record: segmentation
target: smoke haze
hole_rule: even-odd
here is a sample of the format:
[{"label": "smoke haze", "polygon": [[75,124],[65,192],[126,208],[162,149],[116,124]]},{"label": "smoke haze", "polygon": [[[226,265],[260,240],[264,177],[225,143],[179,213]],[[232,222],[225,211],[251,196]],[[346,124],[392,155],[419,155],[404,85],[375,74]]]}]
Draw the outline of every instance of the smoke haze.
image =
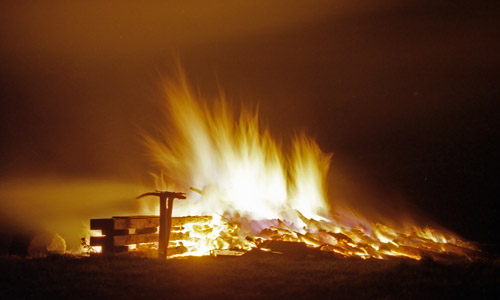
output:
[{"label": "smoke haze", "polygon": [[470,3],[466,1],[381,1],[370,5],[362,1],[229,1],[176,3],[163,1],[147,6],[125,1],[75,3],[71,2],[5,1],[0,5],[0,37],[4,42],[0,50],[0,139],[1,211],[23,222],[33,221],[53,228],[52,220],[61,219],[87,223],[89,218],[139,212],[133,198],[152,185],[149,174],[152,170],[140,137],[141,132],[154,132],[155,125],[164,121],[157,104],[163,99],[162,78],[170,74],[173,57],[179,56],[189,77],[201,93],[209,97],[217,94],[220,86],[233,101],[259,107],[260,115],[276,137],[286,140],[296,131],[304,130],[316,138],[323,151],[335,153],[332,166],[332,201],[353,201],[369,212],[375,202],[382,215],[413,210],[473,240],[498,241],[498,212],[494,204],[499,195],[496,179],[498,174],[500,48],[498,38],[500,17],[495,2]]}]

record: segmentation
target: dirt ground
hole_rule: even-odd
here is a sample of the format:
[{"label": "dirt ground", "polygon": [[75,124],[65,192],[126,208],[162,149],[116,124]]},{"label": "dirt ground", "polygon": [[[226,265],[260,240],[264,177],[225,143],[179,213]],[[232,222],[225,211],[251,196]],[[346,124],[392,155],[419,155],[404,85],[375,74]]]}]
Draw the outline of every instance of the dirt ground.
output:
[{"label": "dirt ground", "polygon": [[317,258],[296,260],[278,256],[249,256],[226,258],[217,257],[187,258],[164,261],[148,258],[140,258],[127,254],[111,257],[91,257],[57,256],[40,259],[28,259],[12,256],[0,256],[0,299],[500,299],[500,259],[491,259],[474,262],[441,263],[430,260],[415,261],[403,259],[384,260],[338,259]]}]

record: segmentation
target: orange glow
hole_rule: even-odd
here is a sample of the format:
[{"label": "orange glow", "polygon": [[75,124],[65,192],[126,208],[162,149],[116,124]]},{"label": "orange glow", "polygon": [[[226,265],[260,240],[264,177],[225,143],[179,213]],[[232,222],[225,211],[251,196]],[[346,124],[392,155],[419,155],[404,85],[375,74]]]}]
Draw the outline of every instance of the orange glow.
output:
[{"label": "orange glow", "polygon": [[416,259],[436,253],[453,253],[466,256],[475,251],[474,246],[455,237],[447,236],[430,228],[419,228],[409,224],[410,232],[401,232],[380,223],[366,224],[366,220],[358,220],[356,225],[345,224],[332,217],[331,209],[328,205],[325,184],[330,162],[331,155],[324,153],[314,141],[303,134],[296,136],[293,141],[290,153],[285,152],[280,144],[274,140],[268,130],[259,123],[258,113],[242,107],[239,117],[234,117],[231,107],[223,95],[210,107],[205,99],[194,95],[181,69],[178,81],[168,81],[166,88],[166,119],[171,121],[167,127],[161,129],[159,137],[146,136],[145,139],[154,160],[162,170],[161,182],[178,190],[190,191],[185,201],[176,202],[173,215],[209,215],[212,220],[203,224],[190,224],[181,230],[189,236],[174,242],[175,246],[181,246],[186,248],[182,255],[206,255],[215,250],[251,250],[267,239],[302,242],[309,247],[331,252],[343,256],[358,256],[362,258],[385,258],[395,256]]}]

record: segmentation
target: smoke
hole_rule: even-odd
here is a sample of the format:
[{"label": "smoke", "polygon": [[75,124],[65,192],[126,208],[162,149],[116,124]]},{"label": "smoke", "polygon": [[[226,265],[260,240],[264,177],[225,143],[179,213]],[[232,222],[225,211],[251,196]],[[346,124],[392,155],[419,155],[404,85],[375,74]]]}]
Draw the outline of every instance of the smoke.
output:
[{"label": "smoke", "polygon": [[455,236],[458,234],[444,227],[414,204],[415,199],[406,191],[398,189],[394,184],[385,182],[380,178],[370,177],[366,170],[361,167],[357,167],[348,161],[338,160],[334,157],[331,171],[329,172],[328,183],[329,204],[333,213],[333,217],[352,226],[361,225],[366,228],[370,228],[377,223],[383,224],[402,232],[409,232],[411,228],[415,226],[423,228],[430,227],[438,230],[443,233]]},{"label": "smoke", "polygon": [[145,5],[130,1],[110,1],[105,4],[99,1],[88,1],[81,3],[62,1],[48,3],[29,1],[22,4],[3,4],[3,12],[0,16],[0,33],[4,39],[10,41],[0,51],[12,56],[31,54],[36,49],[39,55],[50,57],[70,58],[76,56],[92,61],[97,58],[105,60],[115,57],[127,57],[140,60],[140,55],[150,55],[166,49],[175,49],[181,47],[192,47],[204,43],[244,36],[273,32],[306,24],[312,20],[341,15],[354,11],[368,10],[388,4],[376,5],[362,1],[327,1],[323,0],[305,1],[222,1],[208,2],[199,0],[186,2],[170,1],[158,1]]},{"label": "smoke", "polygon": [[[273,131],[285,134],[292,128],[303,128],[316,137],[323,151],[335,152],[331,196],[334,208],[359,202],[359,211],[375,211],[382,215],[395,215],[407,209],[403,203],[415,193],[404,190],[408,185],[422,194],[420,206],[439,217],[439,221],[475,236],[480,232],[488,239],[498,226],[497,212],[490,203],[499,194],[495,180],[498,143],[498,53],[497,14],[488,5],[462,1],[376,1],[314,1],[243,1],[189,2],[161,1],[148,6],[126,1],[96,2],[42,1],[3,1],[0,10],[0,36],[6,43],[0,47],[0,114],[0,137],[4,143],[0,151],[0,174],[5,178],[41,172],[59,174],[56,179],[6,179],[1,182],[0,212],[8,217],[34,223],[33,227],[50,226],[54,219],[66,218],[72,222],[88,224],[88,217],[107,216],[107,211],[90,207],[114,207],[128,202],[111,193],[112,186],[123,185],[122,191],[133,190],[133,178],[149,172],[137,141],[137,128],[147,127],[158,114],[155,107],[146,101],[156,96],[158,73],[174,51],[181,53],[188,74],[196,74],[201,90],[213,89],[214,72],[229,95],[260,102],[260,112]],[[369,177],[361,170],[339,166],[346,156],[357,159],[364,156],[364,169],[378,171],[378,176]],[[76,192],[64,199],[56,192],[60,187],[70,195],[72,185]],[[120,182],[84,179],[85,178],[126,178]],[[379,177],[385,177],[395,189],[382,184]],[[130,199],[139,193],[121,193]],[[94,185],[102,196],[95,196]]]},{"label": "smoke", "polygon": [[144,187],[133,183],[99,179],[84,179],[39,177],[41,178],[3,179],[0,183],[0,206],[1,226],[10,229],[13,233],[28,230],[48,231],[59,234],[66,240],[68,251],[78,251],[80,244],[80,239],[88,234],[90,218],[105,218],[114,215],[135,215],[140,211],[140,203],[134,197],[145,191]]}]

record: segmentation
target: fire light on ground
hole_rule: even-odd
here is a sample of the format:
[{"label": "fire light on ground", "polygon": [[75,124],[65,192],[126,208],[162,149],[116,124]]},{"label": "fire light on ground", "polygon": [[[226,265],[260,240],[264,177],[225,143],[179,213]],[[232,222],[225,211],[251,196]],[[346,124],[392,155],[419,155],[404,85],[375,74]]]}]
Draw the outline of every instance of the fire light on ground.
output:
[{"label": "fire light on ground", "polygon": [[348,223],[328,205],[325,181],[332,155],[323,152],[312,139],[302,134],[294,137],[290,152],[285,152],[281,144],[273,139],[268,130],[261,125],[256,112],[242,108],[239,117],[234,117],[232,109],[223,95],[210,107],[203,98],[194,95],[183,72],[179,69],[178,79],[169,81],[166,87],[165,127],[159,128],[157,135],[146,136],[145,140],[154,160],[162,171],[161,182],[166,182],[171,189],[189,191],[187,199],[176,203],[173,215],[182,216],[209,216],[200,222],[196,221],[173,228],[171,247],[181,251],[171,251],[169,255],[207,255],[219,250],[248,251],[259,246],[265,250],[265,241],[271,240],[301,242],[312,248],[341,256],[357,256],[364,258],[406,257],[415,259],[434,254],[451,254],[470,258],[477,250],[474,245],[451,235],[439,232],[429,227],[422,228],[408,224],[406,231],[397,230],[375,221],[370,223],[350,216]]}]

